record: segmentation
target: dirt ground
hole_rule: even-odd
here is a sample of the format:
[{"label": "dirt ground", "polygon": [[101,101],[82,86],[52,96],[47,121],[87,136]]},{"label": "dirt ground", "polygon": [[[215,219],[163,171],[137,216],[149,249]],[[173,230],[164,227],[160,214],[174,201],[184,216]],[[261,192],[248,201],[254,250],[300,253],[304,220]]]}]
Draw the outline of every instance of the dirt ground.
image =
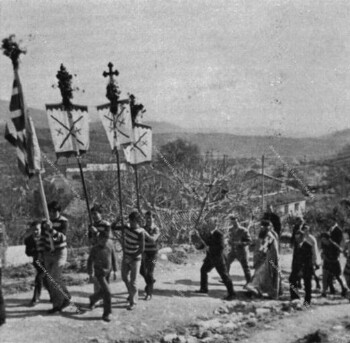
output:
[{"label": "dirt ground", "polygon": [[[73,307],[67,308],[62,314],[54,315],[46,315],[46,311],[51,308],[46,290],[43,294],[42,301],[35,308],[27,306],[33,292],[28,292],[5,296],[8,319],[6,325],[0,327],[0,343],[29,342],[43,342],[47,343],[66,342],[111,342],[121,340],[128,342],[144,342],[147,337],[161,336],[172,330],[186,327],[199,319],[212,317],[214,310],[228,303],[221,298],[227,294],[224,285],[218,282],[219,278],[215,271],[210,273],[209,282],[210,295],[198,295],[193,292],[199,288],[200,270],[203,255],[191,255],[186,265],[178,265],[165,261],[160,261],[156,267],[156,273],[155,293],[152,301],[147,302],[143,300],[143,291],[140,292],[140,298],[137,308],[133,311],[128,311],[126,299],[127,295],[125,287],[118,273],[118,280],[111,285],[113,296],[112,300],[113,312],[112,322],[108,323],[101,321],[102,308],[99,307],[82,315],[76,315]],[[349,322],[348,314],[350,307],[348,300],[339,299],[332,301],[316,300],[317,306],[286,316],[274,317],[273,321],[267,325],[248,330],[248,337],[239,340],[247,343],[268,342],[272,343],[293,342],[307,334],[320,328],[329,330],[334,342],[345,343],[350,342],[350,331],[343,325],[341,330],[339,323]],[[88,297],[92,292],[92,284],[69,287],[75,304],[88,306]],[[244,280],[242,271],[238,263],[234,262],[231,268],[231,274],[239,300],[249,301],[243,290]],[[290,269],[290,255],[283,255],[282,260],[282,269]],[[144,288],[144,282],[141,277],[139,284],[140,291]],[[285,294],[286,300],[288,296],[287,290]]]}]

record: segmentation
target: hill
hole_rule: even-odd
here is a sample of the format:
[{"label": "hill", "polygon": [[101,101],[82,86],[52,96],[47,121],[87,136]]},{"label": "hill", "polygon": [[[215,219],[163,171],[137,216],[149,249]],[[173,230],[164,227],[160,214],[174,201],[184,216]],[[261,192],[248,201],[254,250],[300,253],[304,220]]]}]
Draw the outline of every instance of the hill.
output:
[{"label": "hill", "polygon": [[[211,151],[218,155],[226,155],[230,157],[260,158],[262,154],[275,156],[270,147],[271,145],[282,157],[316,159],[320,159],[327,158],[339,152],[345,145],[350,143],[350,130],[339,131],[328,135],[315,138],[297,138],[278,136],[265,136],[222,133],[198,133],[190,131],[164,121],[165,122],[144,122],[153,128],[153,137],[154,145],[158,147],[170,141],[180,138],[185,139],[199,146],[202,154]],[[104,131],[102,125],[99,121],[92,121],[90,124],[90,151],[86,156],[88,160],[93,161],[107,158],[113,159],[110,152],[110,148]],[[40,145],[44,152],[49,153],[54,159],[53,147],[48,126],[46,114],[44,110],[30,108],[30,112],[33,118],[36,127]],[[1,164],[7,163],[13,154],[13,150],[4,139],[3,134],[0,134],[0,152]],[[4,126],[5,118],[9,115],[8,102],[0,100],[0,132],[4,132]]]}]

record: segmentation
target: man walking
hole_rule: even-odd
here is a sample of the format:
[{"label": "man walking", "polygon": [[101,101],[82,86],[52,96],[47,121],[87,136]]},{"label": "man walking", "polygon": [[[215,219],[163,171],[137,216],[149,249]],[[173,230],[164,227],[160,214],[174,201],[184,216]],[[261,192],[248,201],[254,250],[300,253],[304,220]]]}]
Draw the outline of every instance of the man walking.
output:
[{"label": "man walking", "polygon": [[97,238],[97,242],[91,250],[87,265],[90,278],[91,281],[94,269],[94,275],[97,280],[99,287],[90,298],[90,309],[93,309],[97,301],[103,298],[103,305],[104,309],[102,319],[107,322],[111,322],[110,315],[112,313],[111,306],[111,294],[109,285],[110,274],[113,268],[114,274],[114,280],[116,280],[116,272],[117,268],[116,263],[116,257],[114,248],[112,244],[109,240],[109,231],[102,231]]},{"label": "man walking", "polygon": [[44,270],[38,265],[39,249],[40,242],[41,236],[41,221],[35,221],[30,224],[29,230],[26,233],[24,238],[25,250],[26,255],[33,258],[33,265],[36,270],[36,275],[34,285],[35,285],[34,290],[33,297],[29,305],[30,306],[35,306],[39,302],[41,294],[42,287],[44,283],[46,289],[48,289],[47,280],[45,276]]},{"label": "man walking", "polygon": [[128,298],[129,304],[128,310],[134,310],[138,301],[138,275],[140,268],[142,255],[144,251],[145,243],[144,231],[141,227],[142,223],[142,219],[140,215],[137,211],[132,211],[129,216],[129,226],[119,226],[114,223],[111,228],[119,231],[124,230],[123,254],[122,267],[122,278],[127,288],[129,294]]},{"label": "man walking", "polygon": [[160,231],[158,227],[153,223],[153,215],[151,211],[145,212],[145,218],[146,222],[144,234],[145,236],[145,248],[142,259],[140,273],[144,277],[146,284],[145,292],[146,292],[145,300],[151,300],[153,293],[153,286],[155,281],[154,276],[154,271],[157,260],[158,249],[157,242],[160,235]]},{"label": "man walking", "polygon": [[293,255],[292,267],[292,271],[289,279],[290,285],[290,290],[291,300],[298,299],[300,298],[297,287],[297,284],[301,277],[303,278],[305,290],[305,305],[310,305],[311,301],[311,282],[313,274],[314,269],[313,262],[313,251],[314,249],[312,245],[305,237],[305,233],[301,230],[295,232],[295,241]]},{"label": "man walking", "polygon": [[233,300],[236,296],[234,291],[233,284],[229,276],[227,268],[226,261],[224,253],[224,236],[222,232],[215,228],[205,238],[201,238],[202,243],[197,246],[197,249],[207,248],[207,253],[200,271],[201,273],[200,289],[195,293],[199,293],[208,294],[208,273],[214,268],[216,269],[227,289],[228,294],[223,300]]},{"label": "man walking", "polygon": [[251,244],[252,240],[248,230],[239,224],[237,217],[234,215],[230,215],[229,219],[231,223],[229,243],[231,247],[231,249],[227,257],[227,269],[229,274],[231,263],[236,259],[237,259],[241,265],[244,272],[245,277],[247,285],[251,279],[251,272],[249,266],[249,245]]},{"label": "man walking", "polygon": [[[98,204],[94,204],[92,208],[90,209],[93,222],[93,225],[89,226],[89,230],[88,234],[89,240],[91,247],[95,246],[98,242],[98,238],[101,233],[106,233],[108,237],[111,237],[111,224],[107,221],[102,219],[103,210],[102,206]],[[92,281],[94,286],[94,293],[98,293],[100,289],[99,282],[96,277],[92,277]]]},{"label": "man walking", "polygon": [[61,215],[61,207],[57,201],[52,201],[48,206],[50,221],[42,223],[42,233],[41,237],[42,243],[38,250],[43,252],[41,257],[39,253],[39,261],[44,261],[45,272],[53,307],[47,314],[51,314],[59,312],[68,306],[69,306],[71,297],[62,279],[62,270],[67,260],[67,239],[68,221],[65,217]]}]

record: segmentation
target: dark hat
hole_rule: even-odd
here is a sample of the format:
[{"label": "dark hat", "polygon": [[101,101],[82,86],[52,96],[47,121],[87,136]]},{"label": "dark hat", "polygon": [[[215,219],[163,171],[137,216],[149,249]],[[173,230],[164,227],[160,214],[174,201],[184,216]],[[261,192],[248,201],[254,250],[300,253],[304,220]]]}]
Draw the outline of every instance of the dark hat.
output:
[{"label": "dark hat", "polygon": [[262,219],[260,225],[261,223],[261,226],[267,227],[273,224],[268,220],[264,219]]},{"label": "dark hat", "polygon": [[94,204],[92,208],[89,210],[92,212],[97,212],[102,213],[103,211],[103,206],[99,204]]},{"label": "dark hat", "polygon": [[142,218],[138,211],[132,211],[129,215],[129,220],[133,221],[137,221],[138,223],[142,222]]},{"label": "dark hat", "polygon": [[105,231],[101,231],[99,234],[99,238],[109,238],[109,231],[107,230]]},{"label": "dark hat", "polygon": [[296,231],[295,235],[303,235],[306,233],[302,230],[300,229]]},{"label": "dark hat", "polygon": [[48,206],[48,210],[51,211],[59,211],[59,212],[61,211],[61,207],[59,203],[57,201],[53,201],[49,203]]}]

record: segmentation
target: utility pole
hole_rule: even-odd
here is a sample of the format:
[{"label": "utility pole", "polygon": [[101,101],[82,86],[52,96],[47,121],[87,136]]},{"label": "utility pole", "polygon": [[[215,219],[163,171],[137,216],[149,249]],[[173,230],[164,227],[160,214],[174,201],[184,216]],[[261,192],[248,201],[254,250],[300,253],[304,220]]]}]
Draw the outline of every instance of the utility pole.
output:
[{"label": "utility pole", "polygon": [[262,214],[264,211],[265,206],[264,201],[265,186],[264,181],[264,166],[265,158],[263,154],[262,156]]}]

